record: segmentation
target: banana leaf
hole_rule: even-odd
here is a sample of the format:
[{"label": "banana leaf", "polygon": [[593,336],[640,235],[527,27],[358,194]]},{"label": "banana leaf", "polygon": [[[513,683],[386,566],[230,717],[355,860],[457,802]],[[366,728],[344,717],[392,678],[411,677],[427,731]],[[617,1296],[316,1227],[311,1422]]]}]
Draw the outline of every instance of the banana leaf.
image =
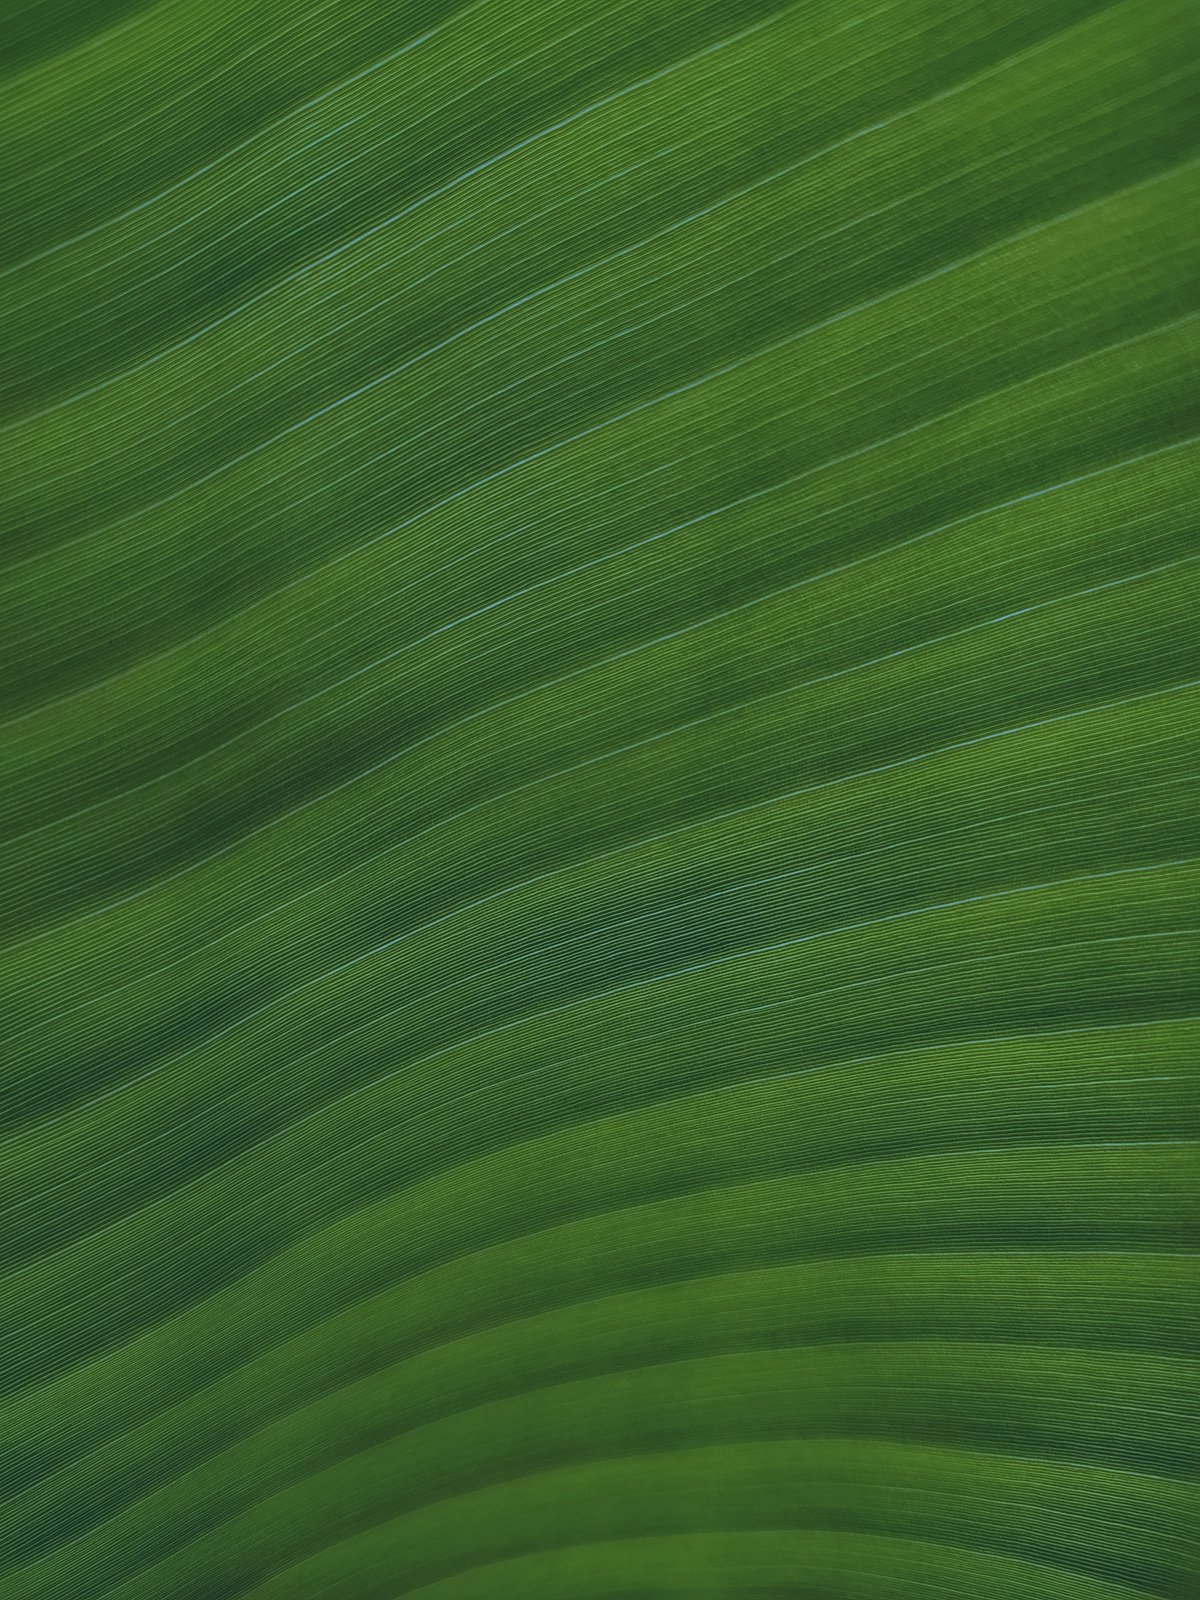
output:
[{"label": "banana leaf", "polygon": [[1197,504],[1200,499],[1200,10],[1173,0],[0,0],[0,1600],[717,1600],[1187,1600],[1197,1594],[1198,1184]]}]

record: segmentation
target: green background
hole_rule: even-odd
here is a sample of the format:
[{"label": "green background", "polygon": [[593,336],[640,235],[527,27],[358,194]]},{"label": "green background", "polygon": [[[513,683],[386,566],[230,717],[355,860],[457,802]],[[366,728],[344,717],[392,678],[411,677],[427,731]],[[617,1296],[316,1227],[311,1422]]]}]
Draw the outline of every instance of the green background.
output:
[{"label": "green background", "polygon": [[791,1595],[811,1600],[1191,1600],[1197,1578],[1197,576],[1200,139],[1195,0],[606,0],[159,0],[0,2],[0,1252],[0,1598],[12,1600],[350,1600]]}]

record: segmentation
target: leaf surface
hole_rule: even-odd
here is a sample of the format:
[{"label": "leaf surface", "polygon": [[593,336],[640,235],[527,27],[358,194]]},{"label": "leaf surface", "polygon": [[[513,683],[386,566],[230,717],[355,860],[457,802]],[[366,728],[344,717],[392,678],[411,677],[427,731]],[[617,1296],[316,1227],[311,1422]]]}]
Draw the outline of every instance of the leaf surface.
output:
[{"label": "leaf surface", "polygon": [[487,1597],[1186,1600],[1196,1571],[1197,551],[1197,12],[1189,0],[798,0],[410,0],[163,0],[0,4],[0,326],[0,1017],[0,1600],[483,1600]]}]

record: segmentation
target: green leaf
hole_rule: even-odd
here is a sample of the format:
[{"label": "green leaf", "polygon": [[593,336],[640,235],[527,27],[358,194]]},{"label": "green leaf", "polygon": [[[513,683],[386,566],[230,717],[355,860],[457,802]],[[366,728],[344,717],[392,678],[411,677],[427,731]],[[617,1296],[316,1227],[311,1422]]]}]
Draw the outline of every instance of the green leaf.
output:
[{"label": "green leaf", "polygon": [[1192,0],[605,0],[157,0],[7,0],[2,5],[0,320],[0,1027],[0,1600],[353,1600],[790,1595],[815,1600],[1182,1600],[1195,1593],[1197,1334],[1196,509],[1200,477],[1197,12]]}]

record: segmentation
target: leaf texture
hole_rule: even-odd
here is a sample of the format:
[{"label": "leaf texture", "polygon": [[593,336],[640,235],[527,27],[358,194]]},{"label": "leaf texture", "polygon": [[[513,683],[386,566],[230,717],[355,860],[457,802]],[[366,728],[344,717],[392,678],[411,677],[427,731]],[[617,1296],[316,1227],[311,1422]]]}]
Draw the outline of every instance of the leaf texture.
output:
[{"label": "leaf texture", "polygon": [[1192,0],[403,0],[10,0],[0,5],[0,327],[0,1018],[0,1600],[441,1600],[795,1596],[810,1600],[1186,1600],[1197,1593],[1197,647],[1199,16]]}]

